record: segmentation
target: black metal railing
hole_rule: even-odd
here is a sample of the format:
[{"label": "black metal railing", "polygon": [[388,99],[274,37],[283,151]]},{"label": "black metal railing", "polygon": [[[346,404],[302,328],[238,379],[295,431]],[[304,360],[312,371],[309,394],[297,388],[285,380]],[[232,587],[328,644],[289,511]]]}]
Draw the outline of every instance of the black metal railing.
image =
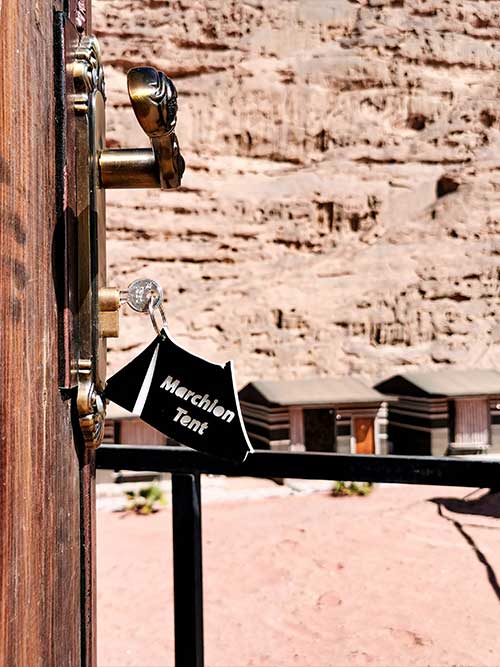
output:
[{"label": "black metal railing", "polygon": [[97,455],[97,467],[103,469],[168,472],[172,474],[172,488],[175,650],[175,667],[204,667],[202,570],[200,474],[216,474],[230,476],[340,480],[456,486],[488,488],[498,488],[500,480],[500,462],[493,460],[395,456],[349,455],[330,453],[257,451],[249,455],[243,464],[235,464],[201,454],[187,448],[156,446],[105,445],[99,448]]}]

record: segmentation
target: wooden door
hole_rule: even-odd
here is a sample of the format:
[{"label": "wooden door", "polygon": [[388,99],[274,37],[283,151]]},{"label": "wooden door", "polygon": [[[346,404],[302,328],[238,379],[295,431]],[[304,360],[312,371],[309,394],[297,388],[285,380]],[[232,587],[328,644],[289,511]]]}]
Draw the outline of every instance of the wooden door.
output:
[{"label": "wooden door", "polygon": [[92,570],[93,497],[93,455],[86,454],[72,428],[71,349],[73,343],[71,295],[70,229],[72,200],[71,121],[63,89],[64,51],[72,46],[66,40],[77,39],[88,27],[89,17],[85,0],[3,0],[0,4],[1,37],[0,42],[0,452],[0,665],[15,667],[68,667],[93,664],[95,653]]},{"label": "wooden door", "polygon": [[356,446],[356,454],[375,454],[374,437],[374,422],[373,418],[357,417],[353,419],[353,429]]},{"label": "wooden door", "polygon": [[335,450],[336,434],[336,419],[335,410],[330,408],[321,408],[317,409],[304,409],[303,413],[304,417],[304,431],[305,447],[307,451],[316,451],[331,452]]},{"label": "wooden door", "polygon": [[486,448],[491,443],[490,432],[490,413],[489,400],[482,398],[480,399],[459,399],[455,400],[454,411],[455,415],[454,426],[454,445],[463,448]]}]

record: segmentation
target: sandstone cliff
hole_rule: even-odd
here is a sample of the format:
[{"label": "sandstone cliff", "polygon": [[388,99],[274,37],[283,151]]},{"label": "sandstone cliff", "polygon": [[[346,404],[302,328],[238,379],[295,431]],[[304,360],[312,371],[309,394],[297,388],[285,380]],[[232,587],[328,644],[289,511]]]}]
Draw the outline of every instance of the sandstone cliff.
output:
[{"label": "sandstone cliff", "polygon": [[[429,366],[442,364],[499,367],[500,165],[500,2],[443,0],[170,0],[105,0],[95,3],[94,23],[105,57],[108,98],[108,136],[113,147],[147,145],[127,102],[125,75],[130,66],[148,63],[164,70],[176,80],[180,98],[178,134],[188,167],[181,191],[115,191],[108,194],[110,282],[124,288],[134,277],[153,276],[165,286],[170,328],[183,345],[214,360],[236,359],[239,385],[251,379],[353,372],[372,382],[409,365]],[[111,371],[123,364],[153,335],[149,319],[127,313],[122,319],[122,336],[111,344]]]}]

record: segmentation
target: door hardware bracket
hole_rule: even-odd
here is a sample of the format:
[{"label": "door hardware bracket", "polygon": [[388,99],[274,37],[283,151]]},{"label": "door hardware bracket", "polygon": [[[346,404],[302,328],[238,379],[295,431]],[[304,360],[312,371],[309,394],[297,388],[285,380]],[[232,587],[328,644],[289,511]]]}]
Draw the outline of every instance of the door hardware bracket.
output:
[{"label": "door hardware bracket", "polygon": [[106,286],[106,259],[105,192],[99,183],[98,156],[105,146],[105,100],[104,77],[98,41],[92,36],[84,36],[76,49],[73,65],[75,122],[76,126],[76,164],[78,263],[78,277],[77,300],[79,343],[77,367],[78,381],[77,403],[80,425],[86,445],[96,448],[102,442],[105,411],[105,402],[102,396],[104,390],[106,373],[106,340],[101,334],[101,318],[99,304],[99,291]]},{"label": "door hardware bracket", "polygon": [[75,50],[70,73],[73,77],[76,147],[75,165],[77,198],[77,308],[79,339],[75,366],[78,380],[77,403],[80,425],[87,446],[95,448],[101,444],[104,430],[105,406],[104,393],[106,378],[106,337],[118,337],[118,322],[120,303],[120,291],[106,285],[106,213],[105,188],[159,187],[172,190],[180,185],[185,166],[174,131],[177,119],[177,93],[173,82],[164,74],[151,67],[140,67],[130,70],[127,77],[130,100],[138,121],[150,140],[151,148],[141,149],[107,150],[105,144],[105,85],[99,45],[95,36],[83,36]]}]

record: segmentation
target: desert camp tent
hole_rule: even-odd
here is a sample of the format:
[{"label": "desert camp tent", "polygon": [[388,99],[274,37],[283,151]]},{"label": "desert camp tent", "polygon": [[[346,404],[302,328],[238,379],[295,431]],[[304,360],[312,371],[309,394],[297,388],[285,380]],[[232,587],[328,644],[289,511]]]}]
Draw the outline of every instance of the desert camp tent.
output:
[{"label": "desert camp tent", "polygon": [[243,417],[251,442],[256,449],[305,449],[311,451],[333,451],[347,453],[385,453],[385,397],[359,380],[343,376],[333,377],[275,381],[257,381],[249,383],[239,393]]},{"label": "desert camp tent", "polygon": [[471,369],[467,370],[445,369],[436,371],[416,371],[395,375],[376,385],[375,389],[384,394],[393,396],[389,401],[388,424],[388,438],[392,443],[393,454],[413,454],[427,455],[466,454],[490,452],[500,452],[500,372],[488,369]]}]

